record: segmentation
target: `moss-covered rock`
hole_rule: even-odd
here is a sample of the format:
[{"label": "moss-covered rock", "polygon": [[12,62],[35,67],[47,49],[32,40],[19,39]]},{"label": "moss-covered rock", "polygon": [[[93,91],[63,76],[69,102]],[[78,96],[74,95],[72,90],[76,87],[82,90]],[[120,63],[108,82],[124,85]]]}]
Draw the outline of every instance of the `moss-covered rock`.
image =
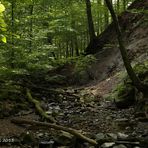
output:
[{"label": "moss-covered rock", "polygon": [[136,91],[135,87],[129,84],[128,85],[126,84],[120,84],[117,88],[117,98],[115,99],[115,103],[118,108],[127,108],[135,103],[136,99]]},{"label": "moss-covered rock", "polygon": [[[138,100],[139,100],[139,95],[138,95],[139,93],[136,88],[132,85],[132,83],[127,74],[122,77],[122,79],[123,81],[119,84],[113,92],[112,96],[114,96],[116,106],[119,108],[127,108],[132,105]],[[143,62],[145,63],[136,64],[133,68],[135,72],[140,79],[143,83],[147,83],[148,81],[148,61]]]},{"label": "moss-covered rock", "polygon": [[27,144],[32,145],[37,142],[36,141],[36,140],[32,132],[25,132],[27,133],[22,133],[20,136],[22,140],[22,144]]},{"label": "moss-covered rock", "polygon": [[46,81],[47,81],[51,84],[65,84],[66,82],[66,77],[62,75],[57,75],[59,74],[52,76],[47,76],[45,77]]},{"label": "moss-covered rock", "polygon": [[141,80],[143,81],[148,80],[148,61],[143,62],[145,63],[136,64],[133,68],[136,73],[140,79]]}]

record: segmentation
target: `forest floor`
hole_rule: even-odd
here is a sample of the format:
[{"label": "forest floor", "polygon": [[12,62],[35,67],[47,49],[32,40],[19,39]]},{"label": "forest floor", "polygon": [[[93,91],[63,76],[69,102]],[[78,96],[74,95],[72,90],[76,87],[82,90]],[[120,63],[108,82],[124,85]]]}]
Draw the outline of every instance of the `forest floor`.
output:
[{"label": "forest floor", "polygon": [[[117,84],[120,80],[118,79],[117,75],[110,77],[103,81],[97,84],[92,83],[90,86],[85,86],[78,88],[73,88],[71,87],[62,89],[68,94],[67,97],[62,97],[62,102],[58,100],[53,102],[49,101],[50,102],[46,101],[46,112],[51,113],[54,115],[59,124],[65,126],[73,128],[77,130],[85,135],[94,139],[97,138],[94,136],[101,133],[105,134],[110,133],[118,135],[133,137],[142,137],[148,134],[148,126],[147,121],[139,121],[139,117],[135,118],[135,110],[134,106],[127,109],[117,109],[115,105],[112,100],[105,100],[104,97],[111,92],[111,91]],[[56,139],[61,133],[52,129],[47,130],[42,130],[37,128],[33,129],[32,127],[28,126],[19,126],[11,123],[11,119],[15,117],[39,121],[41,120],[39,116],[34,113],[34,109],[30,107],[30,109],[26,111],[20,110],[20,112],[10,117],[5,118],[0,120],[0,138],[10,140],[14,139],[15,142],[2,143],[2,147],[29,147],[30,143],[20,144],[20,142],[23,138],[24,141],[24,133],[30,133],[33,137],[41,142],[43,141],[48,142],[52,140],[60,145],[66,145],[60,141]],[[88,148],[92,146],[88,145],[82,145],[80,146],[74,146],[77,148],[81,147]],[[126,144],[127,148],[132,146]],[[31,139],[31,144],[35,141]],[[65,146],[65,148],[71,147],[73,146]],[[6,105],[10,105],[8,101]],[[53,146],[53,147],[59,147],[57,146]]]}]

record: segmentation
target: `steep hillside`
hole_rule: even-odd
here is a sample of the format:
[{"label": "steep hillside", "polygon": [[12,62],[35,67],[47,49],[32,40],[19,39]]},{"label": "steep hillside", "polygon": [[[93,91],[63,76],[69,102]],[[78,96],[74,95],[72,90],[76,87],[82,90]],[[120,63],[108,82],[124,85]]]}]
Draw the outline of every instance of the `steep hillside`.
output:
[{"label": "steep hillside", "polygon": [[[148,42],[148,23],[146,10],[148,6],[148,1],[142,0],[138,1],[136,1],[129,7],[127,11],[123,13],[119,16],[119,20],[123,34],[126,48],[128,52],[129,56],[130,60],[131,58],[132,63],[140,62],[147,59],[148,47],[147,40]],[[117,44],[116,34],[114,28],[113,23],[108,26],[108,27],[97,39],[97,41],[95,45],[96,46],[93,51],[97,53],[96,54],[97,62],[93,65],[91,70],[90,70],[94,78],[100,81],[104,79],[114,71],[115,73],[115,70],[120,71],[123,67],[123,65],[119,50]]]}]

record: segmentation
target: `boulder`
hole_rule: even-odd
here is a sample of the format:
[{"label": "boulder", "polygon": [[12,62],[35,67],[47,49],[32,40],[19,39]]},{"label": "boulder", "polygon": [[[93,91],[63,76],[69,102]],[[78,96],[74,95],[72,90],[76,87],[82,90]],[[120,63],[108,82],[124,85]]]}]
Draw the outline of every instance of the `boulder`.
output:
[{"label": "boulder", "polygon": [[109,148],[113,146],[114,145],[116,144],[113,142],[105,142],[107,143],[103,143],[101,146],[101,148]]},{"label": "boulder", "polygon": [[113,148],[127,148],[125,145],[121,144],[119,145],[113,146]]}]

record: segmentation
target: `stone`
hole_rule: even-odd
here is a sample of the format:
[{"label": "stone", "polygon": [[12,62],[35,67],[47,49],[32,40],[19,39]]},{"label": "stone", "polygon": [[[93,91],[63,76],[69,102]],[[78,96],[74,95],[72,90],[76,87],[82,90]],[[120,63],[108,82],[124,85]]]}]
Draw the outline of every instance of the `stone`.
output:
[{"label": "stone", "polygon": [[140,117],[139,116],[138,121],[147,123],[148,121],[148,117]]},{"label": "stone", "polygon": [[[69,148],[69,146],[59,146],[56,148]],[[53,148],[54,148],[54,147],[53,146]]]},{"label": "stone", "polygon": [[115,126],[121,130],[125,130],[127,126],[128,127],[132,125],[131,124],[127,118],[122,118],[120,119],[116,119],[114,123]]},{"label": "stone", "polygon": [[63,146],[68,146],[66,145],[73,144],[74,143],[76,139],[75,136],[72,135],[72,134],[62,131],[58,136],[54,137],[55,142]]},{"label": "stone", "polygon": [[118,139],[123,140],[127,139],[129,136],[129,135],[122,133],[119,132],[117,135]]},{"label": "stone", "polygon": [[125,145],[121,144],[119,145],[113,146],[113,148],[127,148]]},{"label": "stone", "polygon": [[146,113],[141,111],[135,113],[135,118],[142,117],[146,117]]},{"label": "stone", "polygon": [[54,148],[54,141],[52,140],[48,141],[43,141],[39,143],[39,148]]},{"label": "stone", "polygon": [[101,146],[101,148],[109,148],[113,146],[114,145],[116,144],[113,142],[105,142],[107,143],[103,143]]},{"label": "stone", "polygon": [[139,138],[140,144],[142,147],[146,148],[148,145],[148,136],[143,137]]},{"label": "stone", "polygon": [[37,136],[39,138],[43,138],[44,136],[44,134],[42,133],[38,133]]},{"label": "stone", "polygon": [[117,135],[113,133],[107,133],[107,136],[113,140],[117,140]]},{"label": "stone", "polygon": [[106,142],[106,135],[103,133],[99,133],[95,136],[96,138],[96,142],[97,140],[98,144],[102,144],[102,143]]},{"label": "stone", "polygon": [[28,132],[24,133],[21,134],[22,143],[25,144],[32,144],[36,142],[35,138],[33,134],[34,133]]}]

